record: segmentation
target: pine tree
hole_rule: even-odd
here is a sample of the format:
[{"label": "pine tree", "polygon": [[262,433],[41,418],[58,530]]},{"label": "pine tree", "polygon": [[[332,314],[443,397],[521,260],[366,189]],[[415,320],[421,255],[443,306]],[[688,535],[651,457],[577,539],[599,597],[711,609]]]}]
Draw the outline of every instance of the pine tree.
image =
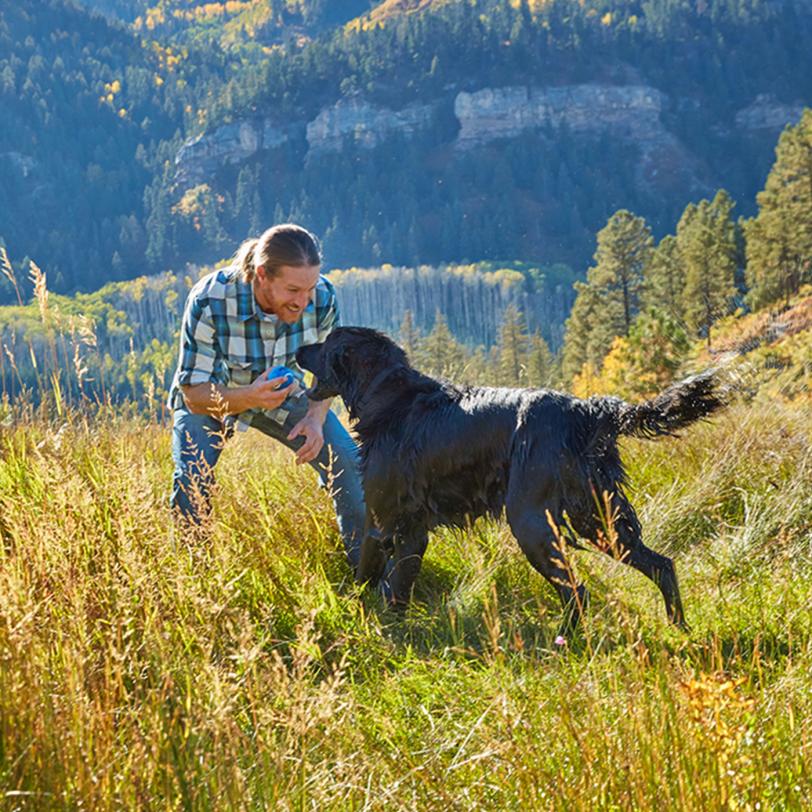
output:
[{"label": "pine tree", "polygon": [[411,309],[406,309],[399,331],[399,342],[401,346],[405,351],[412,363],[417,357],[419,340],[420,336],[414,324],[413,316]]},{"label": "pine tree", "polygon": [[677,244],[685,269],[685,286],[683,296],[683,306],[686,323],[695,333],[706,336],[708,348],[711,344],[711,328],[713,323],[728,312],[736,292],[734,281],[736,266],[736,246],[735,227],[730,215],[735,204],[724,190],[720,190],[712,201],[703,200],[697,205],[689,204],[680,220],[677,230]]},{"label": "pine tree", "polygon": [[623,209],[613,215],[597,236],[598,243],[595,258],[596,262],[591,281],[603,295],[621,301],[623,317],[622,331],[616,334],[627,335],[638,310],[643,281],[644,270],[651,256],[653,241],[650,230],[644,219]]},{"label": "pine tree", "polygon": [[453,380],[458,380],[463,373],[467,359],[465,349],[453,336],[442,313],[437,309],[434,325],[430,333],[419,342],[416,358],[418,368],[428,373]]},{"label": "pine tree", "polygon": [[586,283],[576,283],[577,297],[566,326],[563,359],[563,372],[567,380],[573,380],[575,375],[581,374],[586,363],[598,369],[616,336],[627,336],[638,309],[643,282],[644,270],[651,257],[653,239],[644,219],[622,210],[614,214],[597,236],[598,244],[595,256],[596,264],[588,270]]},{"label": "pine tree", "polygon": [[555,361],[547,343],[539,333],[535,332],[530,338],[527,369],[527,385],[534,388],[546,388],[552,386],[556,376]]},{"label": "pine tree", "polygon": [[663,311],[653,308],[640,314],[628,336],[626,357],[627,361],[626,380],[626,391],[619,392],[622,396],[627,394],[642,398],[653,397],[671,383],[690,346],[687,334],[677,321]]},{"label": "pine tree", "polygon": [[666,235],[652,253],[651,258],[644,272],[644,282],[641,303],[642,309],[658,308],[679,321],[683,321],[683,293],[685,282],[684,268],[680,257],[676,236]]},{"label": "pine tree", "polygon": [[152,269],[158,270],[165,259],[173,253],[174,244],[172,239],[170,222],[172,216],[167,182],[162,183],[157,179],[144,195],[149,213],[146,223],[146,232],[148,236],[147,248],[145,254],[147,262]]},{"label": "pine tree", "polygon": [[247,227],[250,220],[256,189],[256,177],[249,166],[244,166],[239,172],[235,194],[235,205],[234,212],[239,233],[243,233]]},{"label": "pine tree", "polygon": [[522,386],[527,384],[527,366],[529,337],[526,329],[524,317],[515,304],[510,304],[503,313],[499,339],[497,344],[498,362],[498,380],[500,385],[511,386]]},{"label": "pine tree", "polygon": [[812,110],[807,109],[798,125],[786,127],[780,138],[776,150],[776,160],[766,181],[765,189],[757,195],[759,214],[745,224],[747,263],[746,279],[750,289],[748,300],[753,307],[759,307],[782,298],[787,302],[792,294],[796,292],[812,266]]},{"label": "pine tree", "polygon": [[565,326],[565,334],[562,355],[562,371],[566,381],[572,381],[576,375],[580,373],[585,363],[595,363],[596,353],[593,348],[592,337],[592,328],[597,317],[598,299],[595,288],[584,282],[575,282],[575,288],[577,293],[576,298]]}]

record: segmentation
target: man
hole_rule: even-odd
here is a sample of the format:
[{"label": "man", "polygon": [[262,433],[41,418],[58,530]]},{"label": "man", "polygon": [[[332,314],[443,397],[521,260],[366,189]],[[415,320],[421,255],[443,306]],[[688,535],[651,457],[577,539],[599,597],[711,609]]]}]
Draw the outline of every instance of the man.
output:
[{"label": "man", "polygon": [[[213,469],[235,422],[242,427],[252,426],[296,451],[296,464],[309,463],[318,473],[322,486],[329,484],[347,557],[354,571],[357,566],[366,515],[355,443],[330,408],[330,401],[309,401],[300,385],[303,375],[294,358],[297,347],[323,341],[340,320],[332,284],[320,274],[321,258],[315,238],[300,226],[285,224],[270,228],[259,238],[244,242],[231,267],[212,272],[197,282],[188,295],[181,328],[179,361],[168,400],[174,415],[172,452],[175,465],[171,503],[173,511],[191,526],[199,526],[211,512],[210,495],[214,482]],[[297,378],[287,386],[284,377],[268,378],[269,369],[279,364],[289,367]]]}]

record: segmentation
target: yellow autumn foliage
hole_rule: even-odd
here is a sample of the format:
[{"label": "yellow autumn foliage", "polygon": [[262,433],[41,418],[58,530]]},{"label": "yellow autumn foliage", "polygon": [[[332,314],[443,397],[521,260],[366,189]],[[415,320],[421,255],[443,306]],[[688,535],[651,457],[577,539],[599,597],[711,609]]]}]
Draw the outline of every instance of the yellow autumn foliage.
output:
[{"label": "yellow autumn foliage", "polygon": [[580,372],[574,376],[571,387],[572,392],[576,397],[583,398],[587,398],[595,394],[599,394],[599,385],[600,377],[593,364],[587,361],[583,364]]}]

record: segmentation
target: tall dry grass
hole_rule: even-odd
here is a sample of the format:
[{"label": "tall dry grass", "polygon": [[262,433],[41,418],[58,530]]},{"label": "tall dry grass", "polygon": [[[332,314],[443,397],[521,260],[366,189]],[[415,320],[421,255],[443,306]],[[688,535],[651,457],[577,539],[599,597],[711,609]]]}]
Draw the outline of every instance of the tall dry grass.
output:
[{"label": "tall dry grass", "polygon": [[[741,403],[677,440],[625,443],[634,496],[650,546],[675,556],[692,631],[685,635],[668,626],[657,590],[638,573],[595,553],[572,556],[594,597],[580,636],[563,647],[554,643],[561,612],[553,591],[530,568],[502,522],[481,522],[469,531],[434,533],[412,608],[400,619],[350,582],[329,502],[286,452],[255,432],[237,436],[219,463],[215,518],[206,536],[175,533],[168,520],[169,432],[160,422],[113,409],[108,402],[70,402],[55,387],[36,409],[27,398],[4,399],[0,427],[0,808],[9,809],[673,809],[801,809],[812,793],[812,424],[809,404]],[[50,318],[44,276],[38,299],[43,320]],[[92,351],[92,325],[77,325],[75,332]],[[48,369],[68,356],[55,341]],[[81,384],[82,355],[72,359]]]},{"label": "tall dry grass", "polygon": [[574,563],[595,597],[581,637],[564,647],[553,644],[560,613],[554,593],[530,568],[502,523],[481,523],[468,533],[441,531],[433,536],[413,607],[403,619],[389,615],[374,595],[360,594],[348,577],[329,501],[285,451],[253,432],[236,438],[220,462],[216,517],[208,538],[177,537],[169,525],[166,501],[171,470],[168,431],[155,422],[110,416],[18,419],[0,430],[0,797],[7,809],[434,809],[802,809],[812,789],[812,599],[812,457],[808,410],[776,404],[769,410],[740,405],[677,440],[626,444],[636,502],[651,544],[676,556],[692,631],[685,636],[667,626],[659,596],[648,580],[598,554],[578,553]]}]

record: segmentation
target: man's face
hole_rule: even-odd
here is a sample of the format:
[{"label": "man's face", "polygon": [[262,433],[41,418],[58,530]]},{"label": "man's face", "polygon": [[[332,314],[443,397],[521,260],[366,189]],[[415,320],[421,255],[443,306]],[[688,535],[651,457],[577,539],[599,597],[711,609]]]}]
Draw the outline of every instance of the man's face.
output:
[{"label": "man's face", "polygon": [[270,277],[266,275],[264,267],[257,268],[254,286],[256,300],[263,311],[274,315],[284,322],[292,324],[301,318],[302,312],[312,299],[320,272],[320,266],[281,266],[275,276]]}]

